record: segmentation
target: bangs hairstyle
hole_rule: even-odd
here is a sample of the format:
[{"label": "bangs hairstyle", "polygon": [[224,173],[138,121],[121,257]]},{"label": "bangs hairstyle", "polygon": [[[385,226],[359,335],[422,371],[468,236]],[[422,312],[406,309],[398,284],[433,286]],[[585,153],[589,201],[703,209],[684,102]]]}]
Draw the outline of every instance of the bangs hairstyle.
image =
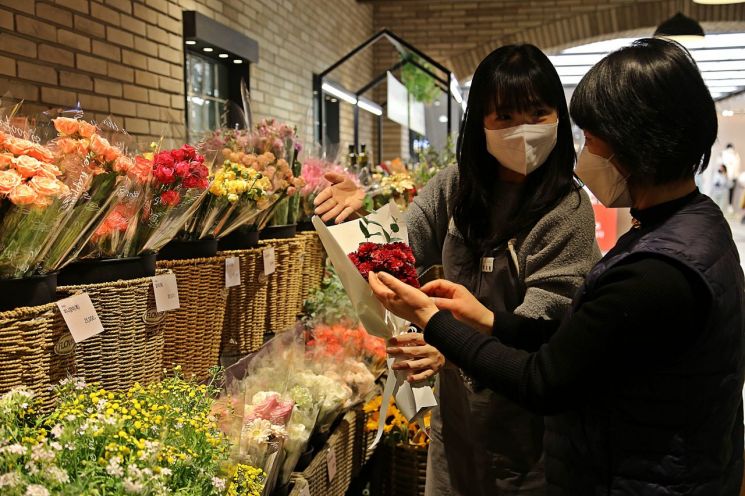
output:
[{"label": "bangs hairstyle", "polygon": [[715,104],[690,53],[677,42],[648,38],[637,40],[629,46],[608,55],[590,69],[577,86],[571,101],[571,115],[578,126],[609,144],[618,160],[629,172],[629,183],[641,185],[660,185],[692,177],[706,169],[711,158],[711,148],[716,138],[718,125]]},{"label": "bangs hairstyle", "polygon": [[[568,194],[579,189],[573,173],[576,158],[573,143],[570,120],[564,92],[559,76],[546,55],[533,45],[521,44],[500,47],[487,56],[476,69],[469,92],[467,109],[460,130],[457,146],[457,157],[459,169],[459,179],[453,202],[453,220],[477,260],[486,250],[493,248],[530,229]],[[555,109],[558,115],[557,143],[544,164],[527,176],[516,213],[498,233],[493,232],[488,213],[499,207],[499,198],[493,197],[499,163],[487,150],[483,119],[493,111],[516,112],[527,112],[544,107]]]}]

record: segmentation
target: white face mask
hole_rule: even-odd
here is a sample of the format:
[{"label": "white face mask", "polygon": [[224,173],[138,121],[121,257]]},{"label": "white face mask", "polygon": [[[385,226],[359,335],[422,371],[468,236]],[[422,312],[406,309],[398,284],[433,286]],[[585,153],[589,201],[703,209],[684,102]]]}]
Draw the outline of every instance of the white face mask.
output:
[{"label": "white face mask", "polygon": [[501,165],[523,175],[528,175],[545,162],[557,142],[557,132],[558,122],[547,124],[527,124],[509,128],[496,130],[485,129],[487,149],[491,155],[495,157]]},{"label": "white face mask", "polygon": [[579,156],[575,172],[577,176],[581,179],[594,195],[605,207],[613,208],[632,207],[632,202],[626,179],[611,162],[612,157],[606,158],[591,153],[585,146]]}]

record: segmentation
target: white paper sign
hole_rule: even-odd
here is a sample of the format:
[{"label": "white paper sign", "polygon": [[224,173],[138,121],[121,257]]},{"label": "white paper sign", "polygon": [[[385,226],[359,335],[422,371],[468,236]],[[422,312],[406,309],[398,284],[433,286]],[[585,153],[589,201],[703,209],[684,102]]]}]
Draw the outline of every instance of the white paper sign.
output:
[{"label": "white paper sign", "polygon": [[335,476],[337,471],[337,467],[336,456],[335,451],[333,447],[328,449],[326,458],[327,462],[327,466],[328,476],[329,482],[332,482]]},{"label": "white paper sign", "polygon": [[274,247],[270,247],[263,250],[264,274],[268,276],[275,272],[276,268],[275,253]]},{"label": "white paper sign", "polygon": [[241,285],[239,257],[230,257],[225,260],[225,287],[228,288],[236,286]]},{"label": "white paper sign", "polygon": [[80,293],[61,300],[56,303],[75,342],[79,343],[104,331],[104,329],[90,298],[87,293]]},{"label": "white paper sign", "polygon": [[490,273],[493,272],[494,258],[495,257],[483,257],[481,260],[481,266],[482,272],[486,273]]},{"label": "white paper sign", "polygon": [[180,306],[176,276],[173,272],[154,276],[152,278],[157,313],[178,309]]}]

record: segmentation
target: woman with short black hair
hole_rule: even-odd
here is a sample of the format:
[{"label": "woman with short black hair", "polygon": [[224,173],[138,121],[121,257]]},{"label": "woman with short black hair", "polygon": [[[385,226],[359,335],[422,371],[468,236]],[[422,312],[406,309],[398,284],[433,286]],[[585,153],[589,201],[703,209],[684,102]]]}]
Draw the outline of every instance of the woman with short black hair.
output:
[{"label": "woman with short black hair", "polygon": [[424,339],[477,380],[535,412],[548,415],[545,443],[549,495],[738,495],[743,471],[743,420],[742,393],[745,368],[745,285],[738,254],[728,225],[719,208],[695,188],[694,175],[707,167],[718,126],[714,103],[689,52],[674,42],[645,38],[602,59],[580,82],[572,99],[570,112],[587,137],[575,172],[605,206],[631,206],[635,225],[589,273],[569,315],[560,321],[534,319],[488,310],[463,287],[447,281],[434,281],[419,291],[385,274],[370,274],[370,285],[386,307],[424,329]]},{"label": "woman with short black hair", "polygon": [[[571,298],[598,257],[592,205],[574,177],[575,156],[569,114],[561,81],[549,58],[533,45],[508,45],[494,50],[479,65],[474,74],[457,146],[458,165],[446,168],[425,186],[404,214],[419,272],[433,265],[443,265],[445,277],[469,287],[489,309],[538,318],[558,318],[568,310]],[[438,408],[433,411],[426,486],[427,496],[473,496],[499,494],[542,495],[546,492],[543,462],[544,418],[473,382],[416,333],[400,335],[389,353],[400,359],[397,368],[405,368],[413,380],[423,380],[437,373]],[[361,193],[351,181],[334,185],[317,197],[317,212],[325,221],[336,217],[337,222],[361,206]]]}]

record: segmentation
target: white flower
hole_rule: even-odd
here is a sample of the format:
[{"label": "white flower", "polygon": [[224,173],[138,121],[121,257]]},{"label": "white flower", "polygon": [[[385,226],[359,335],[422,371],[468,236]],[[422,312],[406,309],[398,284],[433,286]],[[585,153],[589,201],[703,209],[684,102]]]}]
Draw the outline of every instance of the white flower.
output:
[{"label": "white flower", "polygon": [[11,472],[0,475],[0,488],[4,487],[13,488],[17,486],[21,483],[21,477],[18,473],[14,472]]},{"label": "white flower", "polygon": [[212,484],[214,488],[218,491],[224,491],[226,487],[226,482],[224,479],[217,477],[213,477],[212,480]]},{"label": "white flower", "polygon": [[40,471],[38,466],[35,462],[29,461],[30,462],[26,463],[25,467],[29,475],[35,476],[39,474]]},{"label": "white flower", "polygon": [[136,482],[128,478],[123,480],[123,486],[126,492],[132,494],[138,494],[142,492],[145,486],[140,482]]},{"label": "white flower", "polygon": [[57,483],[62,484],[69,482],[69,476],[67,472],[60,468],[56,466],[51,466],[46,469],[46,477],[50,480]]},{"label": "white flower", "polygon": [[166,477],[172,475],[172,471],[168,468],[162,468],[161,470],[161,474]]},{"label": "white flower", "polygon": [[51,430],[50,432],[54,438],[60,438],[63,432],[63,428],[61,424],[56,424]]},{"label": "white flower", "polygon": [[124,471],[120,464],[122,460],[120,456],[115,456],[110,459],[108,464],[106,470],[108,474],[114,477],[121,477],[124,475]]},{"label": "white flower", "polygon": [[61,444],[55,441],[54,441],[50,443],[50,447],[55,450],[57,451],[61,451],[63,449]]},{"label": "white flower", "polygon": [[24,455],[26,452],[26,448],[20,444],[17,443],[0,448],[0,452],[5,453],[16,455]]},{"label": "white flower", "polygon": [[68,422],[72,422],[78,418],[74,415],[71,414],[66,416],[66,420],[70,421]]},{"label": "white flower", "polygon": [[49,492],[44,486],[36,484],[32,484],[27,487],[24,496],[49,496]]},{"label": "white flower", "polygon": [[37,444],[32,447],[31,454],[31,460],[39,462],[46,462],[54,460],[55,456],[54,452],[46,447],[42,444]]}]

